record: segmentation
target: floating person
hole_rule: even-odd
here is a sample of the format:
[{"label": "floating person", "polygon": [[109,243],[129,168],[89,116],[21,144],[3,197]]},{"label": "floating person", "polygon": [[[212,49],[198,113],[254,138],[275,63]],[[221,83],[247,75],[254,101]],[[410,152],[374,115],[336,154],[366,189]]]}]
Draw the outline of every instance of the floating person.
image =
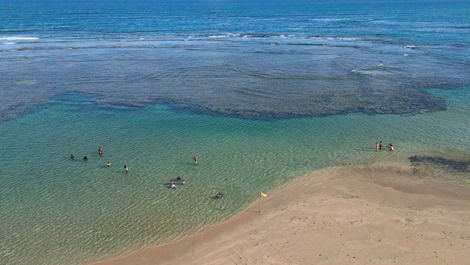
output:
[{"label": "floating person", "polygon": [[179,175],[176,179],[176,181],[183,185],[185,184],[185,182]]},{"label": "floating person", "polygon": [[103,155],[103,148],[101,147],[99,147],[98,150],[99,155]]},{"label": "floating person", "polygon": [[379,146],[377,142],[376,143],[375,145],[376,149],[376,153],[379,149]]},{"label": "floating person", "polygon": [[75,158],[73,154],[70,154],[70,159],[72,160],[76,159]]},{"label": "floating person", "polygon": [[379,143],[379,150],[382,150],[383,147],[382,142],[381,140]]},{"label": "floating person", "polygon": [[216,199],[220,199],[224,197],[224,193],[220,192],[218,192],[218,194],[217,192],[213,198]]},{"label": "floating person", "polygon": [[126,174],[128,174],[129,169],[127,165],[124,165],[124,169]]},{"label": "floating person", "polygon": [[106,161],[106,167],[108,167],[108,169],[111,165],[112,164],[108,161],[107,163]]},{"label": "floating person", "polygon": [[176,188],[176,184],[174,180],[170,180],[169,183],[169,188]]},{"label": "floating person", "polygon": [[194,165],[197,165],[198,164],[197,159],[194,155],[192,158]]},{"label": "floating person", "polygon": [[84,161],[87,161],[88,160],[88,156],[86,154],[83,158]]}]

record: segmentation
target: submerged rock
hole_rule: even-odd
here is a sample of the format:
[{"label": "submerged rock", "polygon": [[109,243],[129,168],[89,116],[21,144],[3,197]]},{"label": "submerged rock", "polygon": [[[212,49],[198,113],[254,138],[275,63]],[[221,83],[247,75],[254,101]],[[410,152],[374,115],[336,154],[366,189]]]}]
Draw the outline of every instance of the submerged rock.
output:
[{"label": "submerged rock", "polygon": [[[312,39],[298,40],[299,43],[271,37],[246,41],[224,40],[174,41],[174,46],[160,47],[138,42],[127,48],[119,47],[119,41],[106,40],[117,45],[99,46],[100,40],[55,43],[62,49],[45,47],[40,41],[31,47],[18,51],[8,51],[9,59],[0,65],[0,71],[4,73],[2,80],[0,106],[0,119],[6,120],[22,114],[58,95],[71,92],[88,96],[94,106],[115,107],[138,107],[158,103],[167,104],[175,109],[200,113],[208,113],[258,119],[274,119],[311,116],[320,116],[359,112],[369,114],[413,114],[447,109],[445,100],[422,89],[428,87],[449,87],[470,84],[467,61],[454,59],[445,47],[436,46],[432,49],[418,48],[408,51],[416,56],[402,57],[402,43],[390,41],[348,39],[344,40]],[[38,47],[43,55],[40,60],[23,56],[37,53]],[[82,45],[83,49],[66,49],[75,45]],[[278,45],[270,45],[274,40]]]},{"label": "submerged rock", "polygon": [[429,164],[441,167],[451,171],[462,172],[462,173],[469,172],[470,172],[470,161],[468,160],[456,160],[442,157],[438,156],[411,156],[409,159],[412,164],[416,166],[416,165],[425,164]]}]

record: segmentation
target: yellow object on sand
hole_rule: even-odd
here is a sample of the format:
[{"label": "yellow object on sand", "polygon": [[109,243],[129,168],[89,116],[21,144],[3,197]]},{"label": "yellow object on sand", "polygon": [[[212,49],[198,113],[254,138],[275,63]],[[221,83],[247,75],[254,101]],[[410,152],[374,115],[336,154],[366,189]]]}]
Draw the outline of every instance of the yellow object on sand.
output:
[{"label": "yellow object on sand", "polygon": [[262,192],[260,192],[260,197],[267,197],[268,195]]}]

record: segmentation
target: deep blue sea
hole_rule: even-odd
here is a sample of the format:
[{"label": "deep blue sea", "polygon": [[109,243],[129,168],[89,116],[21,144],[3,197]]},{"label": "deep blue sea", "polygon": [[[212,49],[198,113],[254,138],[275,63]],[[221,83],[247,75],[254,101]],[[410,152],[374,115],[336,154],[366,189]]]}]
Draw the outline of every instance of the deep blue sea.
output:
[{"label": "deep blue sea", "polygon": [[[437,155],[458,160],[470,160],[470,1],[351,1],[301,0],[288,1],[208,0],[151,1],[109,0],[60,1],[46,0],[0,0],[0,264],[84,264],[181,237],[228,218],[258,197],[259,192],[269,190],[293,178],[324,167],[354,163],[407,163],[410,155]],[[375,152],[375,141],[395,144],[397,152]],[[184,176],[186,185],[170,191],[165,184],[176,176]],[[227,194],[222,201],[212,201],[210,196],[221,191]],[[99,145],[106,151],[102,157],[95,153]],[[200,158],[196,167],[190,159],[194,154]],[[130,166],[129,174],[124,173],[123,164]],[[111,169],[104,166],[107,160],[112,163]],[[85,154],[91,159],[80,161]]]}]

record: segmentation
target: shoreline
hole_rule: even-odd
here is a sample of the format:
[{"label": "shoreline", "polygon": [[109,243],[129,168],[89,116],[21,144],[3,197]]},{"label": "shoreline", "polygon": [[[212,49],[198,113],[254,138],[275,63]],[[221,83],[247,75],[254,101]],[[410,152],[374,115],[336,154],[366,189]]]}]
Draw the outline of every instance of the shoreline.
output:
[{"label": "shoreline", "polygon": [[470,232],[466,228],[470,223],[470,188],[444,183],[437,183],[408,166],[399,165],[372,165],[368,166],[340,166],[321,169],[294,179],[272,190],[268,197],[259,199],[225,221],[208,227],[199,232],[165,244],[152,246],[115,257],[94,262],[89,265],[212,264],[344,264],[348,263],[367,264],[391,264],[396,262],[402,264],[463,264],[466,250],[470,245]]}]

